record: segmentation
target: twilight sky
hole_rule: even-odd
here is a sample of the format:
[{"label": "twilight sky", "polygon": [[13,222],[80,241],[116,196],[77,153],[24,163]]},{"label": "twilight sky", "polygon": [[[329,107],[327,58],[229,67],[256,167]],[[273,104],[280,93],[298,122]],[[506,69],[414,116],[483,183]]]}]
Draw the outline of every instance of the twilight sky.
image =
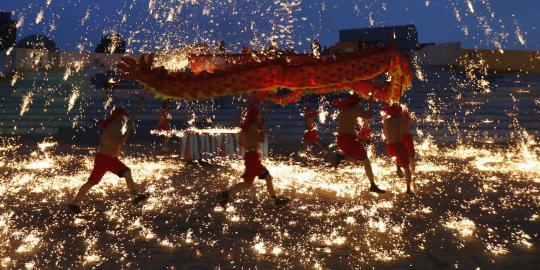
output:
[{"label": "twilight sky", "polygon": [[420,43],[461,41],[465,48],[497,48],[521,50],[540,50],[540,34],[537,14],[540,9],[540,0],[457,0],[453,1],[429,0],[284,0],[113,0],[0,0],[0,11],[10,11],[22,23],[18,31],[19,38],[32,34],[40,33],[52,37],[62,49],[72,51],[80,49],[93,50],[101,35],[115,31],[129,38],[129,47],[136,50],[169,49],[183,45],[224,39],[231,47],[238,48],[245,43],[255,47],[265,45],[271,35],[284,46],[294,47],[299,50],[308,50],[309,38],[318,37],[324,47],[337,42],[339,29],[343,29],[406,24],[414,24],[418,27]]}]

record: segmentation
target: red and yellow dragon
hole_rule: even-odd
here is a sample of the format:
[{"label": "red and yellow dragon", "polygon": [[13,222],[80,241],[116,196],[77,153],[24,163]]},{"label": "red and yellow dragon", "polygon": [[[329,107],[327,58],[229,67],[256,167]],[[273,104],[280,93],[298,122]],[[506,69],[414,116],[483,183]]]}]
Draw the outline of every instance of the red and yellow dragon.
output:
[{"label": "red and yellow dragon", "polygon": [[[353,90],[367,99],[370,94],[376,99],[388,103],[399,102],[405,90],[411,87],[413,75],[410,70],[408,58],[395,47],[375,51],[334,56],[326,55],[316,58],[309,54],[283,54],[278,57],[269,57],[251,52],[244,54],[195,54],[189,56],[188,71],[172,71],[160,66],[156,67],[155,54],[142,55],[139,59],[124,57],[118,67],[125,72],[124,78],[138,81],[161,97],[191,100],[204,100],[222,96],[253,93],[260,100],[267,100],[283,105],[299,100],[303,95],[314,94],[326,94]],[[286,94],[277,94],[280,89],[291,90]],[[379,80],[382,74],[387,74],[383,81]]]}]

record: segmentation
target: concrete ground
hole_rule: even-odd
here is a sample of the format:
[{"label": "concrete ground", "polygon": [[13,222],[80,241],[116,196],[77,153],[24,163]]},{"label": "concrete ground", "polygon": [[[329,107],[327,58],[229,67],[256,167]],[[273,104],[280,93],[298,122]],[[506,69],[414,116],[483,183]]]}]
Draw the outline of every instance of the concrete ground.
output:
[{"label": "concrete ground", "polygon": [[415,181],[415,197],[404,195],[404,181],[396,176],[390,159],[383,156],[372,156],[376,180],[388,193],[383,195],[370,194],[363,169],[353,164],[345,164],[337,169],[331,168],[315,157],[275,156],[265,162],[275,179],[276,189],[294,200],[284,208],[274,208],[266,197],[264,182],[259,180],[253,189],[237,196],[226,210],[216,206],[216,193],[239,181],[244,166],[241,161],[216,160],[205,163],[181,162],[173,151],[162,153],[146,145],[134,145],[127,148],[123,157],[136,179],[153,196],[143,206],[131,205],[124,181],[111,174],[107,175],[82,204],[83,215],[74,215],[66,212],[66,204],[89,175],[94,148],[76,148],[66,144],[16,145],[5,142],[0,151],[0,268],[7,269],[538,269],[540,265],[540,169],[538,145],[535,141],[525,141],[511,148],[490,149],[465,146],[439,149],[427,140],[418,145],[419,156]]}]

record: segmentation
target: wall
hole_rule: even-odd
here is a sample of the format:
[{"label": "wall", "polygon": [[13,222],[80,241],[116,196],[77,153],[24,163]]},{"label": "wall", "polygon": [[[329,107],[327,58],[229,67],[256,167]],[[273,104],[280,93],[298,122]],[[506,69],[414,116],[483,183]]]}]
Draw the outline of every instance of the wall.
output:
[{"label": "wall", "polygon": [[438,44],[432,45],[428,45],[419,50],[415,51],[414,53],[417,57],[421,65],[441,66],[454,65],[458,65],[458,60],[461,54],[461,45],[458,41],[454,43]]},{"label": "wall", "polygon": [[470,54],[476,54],[487,62],[488,67],[491,71],[495,71],[499,73],[512,72],[520,72],[525,73],[540,74],[540,51],[505,51],[502,53],[497,50],[487,50],[467,49],[463,49],[461,52],[461,58],[468,58]]},{"label": "wall", "polygon": [[55,51],[39,50],[20,48],[15,48],[15,55],[14,53],[15,61],[14,68],[18,70],[39,70],[59,68],[60,64],[60,52]]}]

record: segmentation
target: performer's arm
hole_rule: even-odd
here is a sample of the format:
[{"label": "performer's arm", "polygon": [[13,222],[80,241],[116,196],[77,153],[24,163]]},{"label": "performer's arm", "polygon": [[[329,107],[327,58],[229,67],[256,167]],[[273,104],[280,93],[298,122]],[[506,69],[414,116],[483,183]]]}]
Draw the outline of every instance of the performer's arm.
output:
[{"label": "performer's arm", "polygon": [[122,126],[120,131],[121,141],[124,142],[126,141],[129,134],[135,127],[133,122],[130,118],[125,124],[126,126],[124,131],[123,129],[125,128]]},{"label": "performer's arm", "polygon": [[246,134],[246,132],[245,131],[241,131],[239,134],[239,145],[243,148],[245,148]]}]

